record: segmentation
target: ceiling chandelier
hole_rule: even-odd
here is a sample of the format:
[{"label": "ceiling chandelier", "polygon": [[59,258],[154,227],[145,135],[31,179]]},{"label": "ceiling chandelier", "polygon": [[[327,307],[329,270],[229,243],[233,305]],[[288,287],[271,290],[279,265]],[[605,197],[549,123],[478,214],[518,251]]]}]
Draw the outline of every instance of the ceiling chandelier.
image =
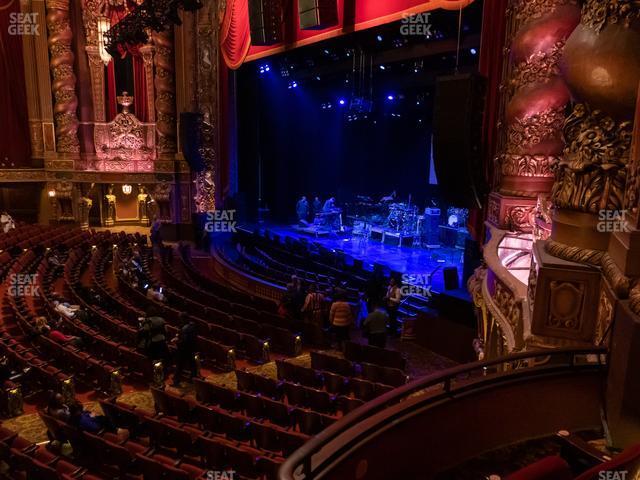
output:
[{"label": "ceiling chandelier", "polygon": [[150,31],[161,32],[173,26],[183,24],[177,11],[181,9],[187,11],[195,11],[203,6],[202,0],[145,0],[129,14],[113,26],[104,34],[105,42],[105,50],[112,56],[117,54],[119,46],[134,45],[147,43]]}]

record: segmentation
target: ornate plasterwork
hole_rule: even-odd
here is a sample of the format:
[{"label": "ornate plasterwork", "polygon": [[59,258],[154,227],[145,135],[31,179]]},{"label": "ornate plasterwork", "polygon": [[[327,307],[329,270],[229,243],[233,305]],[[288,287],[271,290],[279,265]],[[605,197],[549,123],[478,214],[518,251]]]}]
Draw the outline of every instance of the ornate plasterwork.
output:
[{"label": "ornate plasterwork", "polygon": [[498,280],[495,285],[494,301],[507,320],[514,332],[521,331],[522,321],[522,314],[521,303],[515,297],[512,291],[507,288]]},{"label": "ornate plasterwork", "polygon": [[613,306],[604,288],[601,288],[598,309],[598,314],[594,336],[594,343],[597,345],[601,345],[606,339],[607,333],[612,320],[613,320]]},{"label": "ornate plasterwork", "polygon": [[560,73],[558,64],[566,41],[563,39],[556,42],[550,50],[536,52],[523,62],[514,67],[509,83],[511,95],[517,90],[527,85],[534,83],[544,83]]},{"label": "ornate plasterwork", "polygon": [[54,109],[55,128],[57,147],[57,152],[68,153],[79,153],[80,149],[77,132],[79,124],[76,111],[78,104],[78,100],[75,92],[76,78],[73,70],[74,56],[71,47],[73,35],[69,19],[69,0],[47,0],[46,5],[47,16],[48,40],[50,55],[50,66],[52,78],[52,89],[55,102]]},{"label": "ornate plasterwork", "polygon": [[556,281],[550,281],[550,288],[549,313],[547,317],[546,327],[577,332],[581,331],[581,320],[585,297],[585,284],[580,282]]},{"label": "ornate plasterwork", "polygon": [[153,41],[155,49],[154,61],[155,67],[155,78],[154,82],[156,94],[155,100],[156,114],[157,146],[159,154],[176,152],[176,126],[175,81],[174,77],[175,71],[173,49],[173,29],[153,34]]},{"label": "ornate plasterwork", "polygon": [[640,2],[637,0],[616,0],[612,1],[594,0],[587,0],[583,6],[581,23],[591,28],[599,33],[607,24],[621,24],[625,27],[629,27],[635,20],[640,19]]},{"label": "ornate plasterwork", "polygon": [[597,214],[602,209],[619,210],[623,209],[627,174],[626,166],[628,162],[632,128],[631,122],[617,122],[599,110],[590,110],[585,104],[577,104],[565,123],[564,136],[567,143],[563,159],[558,165],[556,182],[553,189],[554,204],[558,207]]},{"label": "ornate plasterwork", "polygon": [[521,118],[516,118],[514,122],[510,124],[507,132],[508,150],[509,153],[518,153],[537,145],[546,140],[558,135],[558,132],[562,129],[565,119],[564,108],[557,108],[555,109],[549,109]]},{"label": "ornate plasterwork", "polygon": [[528,155],[506,154],[501,157],[501,171],[502,175],[511,176],[536,177],[549,177],[554,175],[554,167],[559,161],[558,157],[542,155]]},{"label": "ornate plasterwork", "polygon": [[511,7],[513,14],[513,19],[518,28],[529,22],[539,19],[544,16],[554,12],[558,7],[567,4],[575,4],[577,0],[519,0],[514,2]]}]

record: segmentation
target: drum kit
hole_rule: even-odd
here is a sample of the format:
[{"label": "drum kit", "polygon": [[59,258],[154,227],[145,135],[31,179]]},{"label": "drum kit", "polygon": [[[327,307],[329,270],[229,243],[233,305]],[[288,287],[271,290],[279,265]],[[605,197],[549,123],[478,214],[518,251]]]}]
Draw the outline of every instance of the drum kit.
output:
[{"label": "drum kit", "polygon": [[418,220],[418,211],[416,206],[403,203],[393,203],[389,205],[389,215],[387,219],[387,228],[394,231],[406,233],[412,233],[416,232]]}]

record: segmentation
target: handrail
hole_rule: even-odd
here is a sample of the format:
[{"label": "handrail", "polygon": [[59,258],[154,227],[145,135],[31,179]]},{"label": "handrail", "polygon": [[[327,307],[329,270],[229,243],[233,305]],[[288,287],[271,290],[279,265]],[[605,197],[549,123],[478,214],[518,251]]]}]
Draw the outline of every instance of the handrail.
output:
[{"label": "handrail", "polygon": [[[522,372],[522,367],[526,366],[528,370],[536,370],[543,364],[533,362],[533,366],[528,366],[525,361],[543,357],[547,358],[545,370],[549,369],[548,364],[573,368],[581,366],[575,362],[577,356],[596,355],[598,359],[597,364],[601,365],[607,363],[602,361],[602,355],[606,354],[606,348],[574,349],[566,348],[551,350],[541,350],[521,352],[490,360],[461,365],[417,379],[382,395],[351,412],[318,434],[287,458],[279,470],[278,475],[278,480],[294,480],[302,478],[309,479],[314,478],[311,463],[312,456],[317,453],[340,435],[355,427],[358,423],[389,407],[406,399],[413,393],[442,384],[445,396],[455,390],[455,380],[459,377],[474,378],[471,374],[475,371],[487,372],[494,367],[514,364],[515,368],[508,367],[509,372],[502,375],[486,377],[478,376],[479,379],[486,378],[475,383],[477,387],[486,386],[487,383],[495,383],[496,379],[503,380],[512,376],[515,371]],[[553,363],[552,359],[562,358],[569,355],[569,360],[564,363]],[[330,454],[328,458],[336,458]],[[302,465],[302,472],[298,471]],[[593,362],[587,365],[593,366]]]}]

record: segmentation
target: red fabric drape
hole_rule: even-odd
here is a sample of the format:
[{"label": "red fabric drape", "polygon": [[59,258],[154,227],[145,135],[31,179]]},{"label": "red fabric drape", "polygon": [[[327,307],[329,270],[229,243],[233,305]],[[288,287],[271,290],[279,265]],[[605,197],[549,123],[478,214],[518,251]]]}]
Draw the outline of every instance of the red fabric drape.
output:
[{"label": "red fabric drape", "polygon": [[107,66],[107,94],[106,98],[107,106],[107,121],[112,121],[118,113],[117,96],[116,88],[115,67],[115,63],[112,59]]},{"label": "red fabric drape", "polygon": [[[493,159],[496,153],[498,134],[497,125],[500,114],[500,94],[499,87],[502,80],[503,62],[503,53],[506,30],[506,13],[508,0],[492,0],[484,2],[481,43],[479,65],[479,72],[487,78],[487,90],[483,124],[483,142],[484,176],[488,185],[492,186],[494,182]],[[483,230],[484,212],[475,208],[470,213],[468,226],[471,234],[476,240],[481,240]]]},{"label": "red fabric drape", "polygon": [[145,75],[144,62],[140,54],[132,55],[134,76],[134,110],[136,117],[143,122],[148,122],[147,84]]},{"label": "red fabric drape", "polygon": [[29,167],[31,163],[31,151],[23,58],[22,37],[15,34],[18,26],[15,21],[15,14],[20,11],[20,4],[18,0],[0,3],[0,121],[3,130],[0,136],[0,168],[12,168]]},{"label": "red fabric drape", "polygon": [[228,0],[220,32],[220,46],[223,57],[228,67],[232,69],[236,69],[240,67],[248,53],[251,46],[248,0]]}]

